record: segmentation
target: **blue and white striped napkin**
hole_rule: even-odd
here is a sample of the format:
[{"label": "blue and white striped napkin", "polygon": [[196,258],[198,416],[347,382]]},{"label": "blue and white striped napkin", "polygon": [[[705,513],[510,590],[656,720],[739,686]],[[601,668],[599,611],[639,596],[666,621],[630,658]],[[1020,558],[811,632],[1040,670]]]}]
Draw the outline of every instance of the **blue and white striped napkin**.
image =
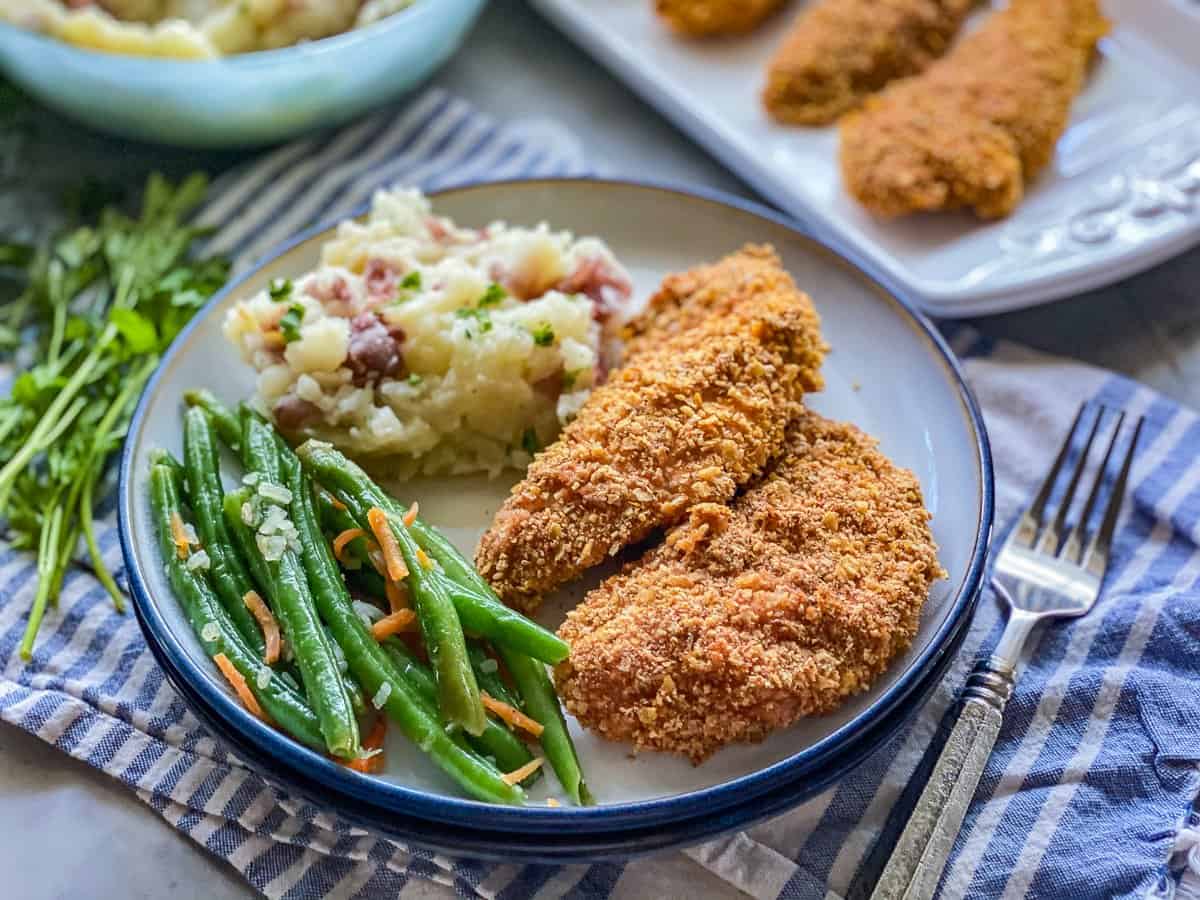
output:
[{"label": "blue and white striped napkin", "polygon": [[[1005,528],[1026,502],[1080,401],[1093,398],[1148,416],[1110,575],[1097,611],[1073,624],[1047,629],[1010,705],[999,743],[943,882],[945,897],[1018,898],[1200,897],[1200,820],[1190,814],[1200,783],[1200,722],[1189,680],[1200,668],[1200,419],[1143,387],[1104,372],[997,344],[960,328],[950,335],[984,410],[996,457],[998,523]],[[67,576],[58,610],[48,614],[33,661],[23,666],[15,652],[34,592],[31,556],[0,546],[0,717],[122,781],[171,824],[238,870],[253,887],[272,898],[426,897],[555,898],[733,896],[739,890],[761,898],[841,898],[959,689],[971,662],[997,638],[1001,615],[989,594],[948,677],[914,722],[839,786],[775,821],[689,851],[630,862],[568,867],[502,865],[441,856],[380,839],[267,785],[206,732],[166,683],[131,616],[116,616],[101,586],[82,564]],[[342,132],[290,144],[220,179],[201,219],[219,228],[211,243],[245,266],[303,226],[348,213],[380,185],[398,181],[430,188],[474,178],[583,174],[587,167],[577,142],[552,124],[533,122],[500,125],[435,89],[395,111],[380,113]],[[120,567],[120,552],[110,504],[99,539],[110,564]]]}]

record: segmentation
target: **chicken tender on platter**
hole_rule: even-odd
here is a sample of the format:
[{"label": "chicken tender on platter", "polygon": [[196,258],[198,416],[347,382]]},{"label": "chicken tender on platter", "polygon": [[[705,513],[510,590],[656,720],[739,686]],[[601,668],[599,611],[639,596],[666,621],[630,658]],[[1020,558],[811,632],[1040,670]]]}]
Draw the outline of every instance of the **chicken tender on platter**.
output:
[{"label": "chicken tender on platter", "polygon": [[675,31],[682,35],[701,38],[743,34],[751,31],[784,4],[787,0],[655,0],[655,9],[658,15]]},{"label": "chicken tender on platter", "polygon": [[886,218],[914,212],[968,208],[985,220],[1010,214],[1023,198],[1025,187],[1052,159],[1056,143],[1066,127],[1072,102],[1082,87],[1097,42],[1109,29],[1096,0],[1013,0],[1007,8],[995,14],[948,55],[921,75],[896,83],[841,121],[840,162],[844,181],[850,193],[872,213]]},{"label": "chicken tender on platter", "polygon": [[762,100],[772,118],[786,124],[821,125],[830,123],[894,79],[918,73],[946,51],[976,0],[818,0],[805,8],[770,62]]},{"label": "chicken tender on platter", "polygon": [[538,608],[542,596],[665,525],[677,523],[695,503],[726,503],[782,450],[787,425],[800,414],[802,393],[821,388],[819,369],[825,348],[813,306],[771,254],[753,248],[702,270],[689,285],[700,304],[710,283],[718,283],[727,294],[713,313],[668,338],[641,347],[592,394],[558,440],[535,458],[524,480],[515,487],[482,540],[475,560],[480,572],[507,602],[527,612]]},{"label": "chicken tender on platter", "polygon": [[571,644],[571,655],[555,672],[561,699],[582,724],[609,739],[632,742],[636,747],[681,753],[698,763],[729,742],[757,741],[803,717],[828,713],[850,696],[866,689],[912,641],[932,582],[942,576],[918,481],[909,471],[896,467],[857,429],[806,411],[789,429],[787,450],[768,473],[730,506],[709,502],[692,507],[687,520],[670,531],[664,543],[593,591],[568,617],[559,634]]}]

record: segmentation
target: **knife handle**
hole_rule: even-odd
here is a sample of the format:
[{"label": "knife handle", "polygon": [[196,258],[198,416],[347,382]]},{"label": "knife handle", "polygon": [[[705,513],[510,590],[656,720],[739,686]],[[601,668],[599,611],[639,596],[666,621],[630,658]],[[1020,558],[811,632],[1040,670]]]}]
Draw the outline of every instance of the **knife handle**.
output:
[{"label": "knife handle", "polygon": [[985,770],[1001,727],[1004,709],[1013,691],[1015,670],[1008,662],[993,656],[977,665],[969,677],[959,704],[956,721],[927,782],[871,896],[871,900],[927,900],[933,896],[971,801]]}]

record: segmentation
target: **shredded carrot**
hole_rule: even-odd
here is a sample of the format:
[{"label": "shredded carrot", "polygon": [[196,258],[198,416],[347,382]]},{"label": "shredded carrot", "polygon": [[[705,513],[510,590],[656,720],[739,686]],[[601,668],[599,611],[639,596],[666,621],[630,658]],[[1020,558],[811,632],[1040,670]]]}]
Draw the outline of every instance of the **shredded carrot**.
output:
[{"label": "shredded carrot", "polygon": [[519,784],[541,768],[544,762],[543,757],[537,757],[516,770],[502,775],[500,780],[509,785]]},{"label": "shredded carrot", "polygon": [[402,520],[406,527],[411,527],[418,516],[419,512],[419,507],[418,502],[414,501],[404,516]]},{"label": "shredded carrot", "polygon": [[281,649],[281,635],[278,623],[270,609],[256,591],[251,590],[244,595],[243,602],[252,614],[262,629],[265,643],[264,662],[268,665],[272,665],[279,660]]},{"label": "shredded carrot", "polygon": [[418,548],[417,556],[422,568],[426,570],[431,570],[433,567],[433,562],[422,549]]},{"label": "shredded carrot", "polygon": [[387,570],[387,576],[392,580],[398,582],[403,580],[409,574],[403,560],[397,540],[392,531],[386,512],[378,507],[372,507],[368,512],[368,522],[381,550]]},{"label": "shredded carrot", "polygon": [[410,609],[402,609],[377,621],[372,627],[372,632],[377,641],[382,641],[388,637],[408,629],[416,620],[416,614]]},{"label": "shredded carrot", "polygon": [[348,507],[335,496],[329,494],[331,505],[337,510],[342,511],[346,511]]},{"label": "shredded carrot", "polygon": [[387,718],[381,715],[377,718],[372,730],[362,743],[363,749],[374,750],[380,750],[383,748],[387,727]]},{"label": "shredded carrot", "polygon": [[544,730],[543,725],[516,708],[481,691],[481,696],[484,707],[493,713],[511,727],[523,729],[535,737],[540,737]]},{"label": "shredded carrot", "polygon": [[411,606],[407,592],[403,586],[389,580],[385,580],[385,589],[391,613],[396,613],[402,610],[410,608]]},{"label": "shredded carrot", "polygon": [[332,543],[333,553],[338,562],[345,566],[347,562],[342,555],[345,548],[351,542],[359,537],[365,536],[365,532],[360,528],[351,528],[342,532],[335,537]]},{"label": "shredded carrot", "polygon": [[170,523],[172,539],[177,549],[177,554],[180,560],[186,560],[189,555],[189,543],[183,521],[178,511],[172,511],[170,518]]},{"label": "shredded carrot", "polygon": [[213,657],[213,661],[236,692],[240,700],[247,710],[260,719],[269,724],[270,721],[262,709],[254,695],[250,690],[244,677],[233,665],[226,655],[222,653],[218,653]]},{"label": "shredded carrot", "polygon": [[[353,760],[342,762],[346,767],[366,774],[370,774],[383,770],[383,752],[377,752]],[[385,739],[387,727],[387,718],[381,715],[377,718],[372,730],[362,742],[362,749],[370,751],[382,751]]]}]

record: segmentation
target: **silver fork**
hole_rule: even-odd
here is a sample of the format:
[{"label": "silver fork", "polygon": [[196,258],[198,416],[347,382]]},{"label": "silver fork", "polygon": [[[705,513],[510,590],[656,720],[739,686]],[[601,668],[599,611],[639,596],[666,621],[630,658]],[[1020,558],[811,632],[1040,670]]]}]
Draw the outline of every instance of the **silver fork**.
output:
[{"label": "silver fork", "polygon": [[[1106,410],[1102,405],[1094,416],[1081,452],[1069,467],[1074,436],[1084,421],[1086,407],[1081,407],[1055,461],[1032,502],[1006,540],[996,560],[991,585],[1009,608],[1008,622],[992,654],[975,666],[963,691],[955,724],[875,887],[871,900],[922,900],[932,897],[1000,730],[1004,709],[1014,687],[1021,652],[1032,629],[1045,619],[1080,617],[1092,609],[1099,595],[1134,454],[1144,419],[1137,420],[1099,524],[1091,533],[1087,527],[1101,495],[1105,476],[1124,425],[1124,413],[1119,413],[1094,482],[1076,524],[1063,536],[1070,508]],[[1065,473],[1068,482],[1053,518],[1047,521],[1047,510],[1055,485]]]}]

